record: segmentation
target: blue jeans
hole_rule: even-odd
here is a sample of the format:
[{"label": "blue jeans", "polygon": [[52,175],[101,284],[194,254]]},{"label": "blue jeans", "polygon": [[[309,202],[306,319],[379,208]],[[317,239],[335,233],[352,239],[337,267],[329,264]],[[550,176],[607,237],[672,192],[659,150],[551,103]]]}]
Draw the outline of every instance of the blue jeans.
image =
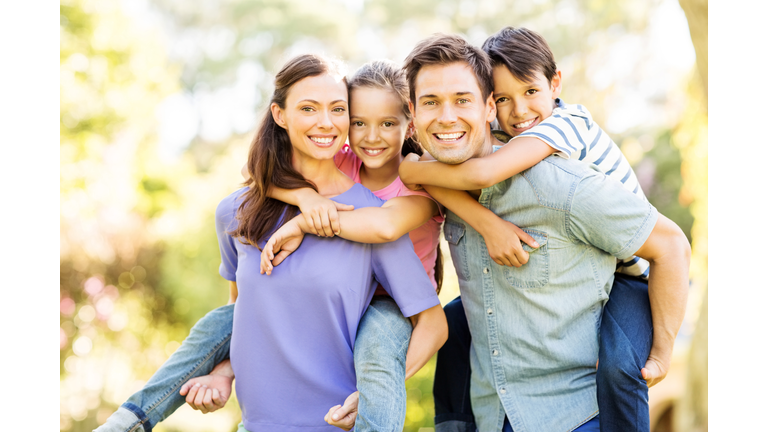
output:
[{"label": "blue jeans", "polygon": [[[405,389],[405,359],[412,329],[410,321],[404,317],[393,300],[386,296],[376,296],[361,319],[355,344],[354,358],[357,375],[357,387],[361,394],[355,431],[387,431],[402,430],[405,419],[406,394]],[[153,427],[169,416],[186,401],[179,393],[181,386],[190,379],[210,373],[217,364],[229,358],[229,350],[232,331],[234,305],[227,305],[213,310],[197,322],[179,348],[150,379],[144,387],[133,395],[102,425],[94,432],[151,432]],[[344,401],[329,401],[329,407]]]},{"label": "blue jeans", "polygon": [[[600,424],[599,415],[594,417],[585,423],[573,430],[575,432],[598,432],[600,429]],[[506,417],[503,425],[502,432],[514,432],[507,418]]]},{"label": "blue jeans", "polygon": [[[640,373],[650,352],[653,334],[647,281],[620,274],[616,274],[609,300],[604,308],[600,331],[599,365],[596,376],[598,405],[600,410],[599,424],[602,432],[619,431],[650,431],[648,388]],[[469,349],[471,337],[461,300],[459,296],[444,307],[449,329],[449,339],[438,352],[433,392],[435,404],[435,432],[474,432],[476,428],[469,393]]]}]

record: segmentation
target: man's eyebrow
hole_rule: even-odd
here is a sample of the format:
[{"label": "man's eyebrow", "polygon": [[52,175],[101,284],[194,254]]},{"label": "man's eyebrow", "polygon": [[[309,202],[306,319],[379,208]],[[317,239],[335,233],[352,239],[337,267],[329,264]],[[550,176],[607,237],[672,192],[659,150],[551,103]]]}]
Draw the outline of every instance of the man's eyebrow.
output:
[{"label": "man's eyebrow", "polygon": [[[320,102],[310,99],[303,99],[305,100],[301,100],[297,103],[303,103],[307,102],[312,103],[318,105],[320,105]],[[341,102],[346,104],[347,102],[346,100],[338,99],[339,100],[335,100],[330,103],[332,105]]]},{"label": "man's eyebrow", "polygon": [[[457,92],[453,93],[453,96],[459,96],[474,95],[474,92],[470,91],[460,91],[462,92]],[[426,94],[428,95],[423,95],[418,98],[420,100],[426,98],[436,98],[439,96],[432,94]]]}]

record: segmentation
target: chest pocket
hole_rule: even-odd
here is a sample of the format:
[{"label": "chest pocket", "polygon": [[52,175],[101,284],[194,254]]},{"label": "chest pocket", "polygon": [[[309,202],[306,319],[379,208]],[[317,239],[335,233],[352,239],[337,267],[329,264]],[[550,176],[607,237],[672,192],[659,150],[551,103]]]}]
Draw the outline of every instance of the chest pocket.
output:
[{"label": "chest pocket", "polygon": [[504,267],[507,280],[512,286],[523,289],[538,288],[548,284],[549,272],[548,236],[544,232],[523,228],[522,230],[526,232],[539,243],[540,247],[535,249],[523,243],[523,249],[529,253],[529,259],[527,263],[519,268],[513,267]]},{"label": "chest pocket", "polygon": [[469,280],[470,276],[467,258],[465,232],[465,225],[448,220],[446,220],[443,227],[445,239],[449,244],[452,260],[457,273],[458,278],[462,280]]}]

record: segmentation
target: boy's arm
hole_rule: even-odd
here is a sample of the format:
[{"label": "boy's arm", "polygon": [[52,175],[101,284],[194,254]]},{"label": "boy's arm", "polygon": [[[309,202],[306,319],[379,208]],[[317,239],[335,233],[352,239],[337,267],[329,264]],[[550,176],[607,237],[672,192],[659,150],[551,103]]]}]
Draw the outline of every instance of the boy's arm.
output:
[{"label": "boy's arm", "polygon": [[685,234],[674,222],[660,214],[649,237],[636,253],[636,255],[649,261],[650,265],[650,273],[648,287],[653,327],[653,341],[649,357],[641,373],[650,388],[665,378],[670,366],[675,338],[684,318],[689,286],[689,272],[691,249]]},{"label": "boy's arm", "polygon": [[528,253],[522,249],[521,240],[533,248],[538,248],[539,244],[528,234],[515,225],[502,219],[480,204],[467,192],[426,185],[424,187],[428,193],[467,223],[482,235],[488,248],[489,254],[495,263],[501,265],[519,267],[528,262]]},{"label": "boy's arm", "polygon": [[459,190],[474,190],[490,187],[532,167],[548,156],[556,152],[554,148],[537,138],[529,137],[520,137],[512,140],[495,152],[482,158],[474,158],[457,165],[444,164],[437,161],[421,161],[417,162],[407,159],[402,162],[399,168],[399,174],[403,183],[408,184],[430,185]]}]

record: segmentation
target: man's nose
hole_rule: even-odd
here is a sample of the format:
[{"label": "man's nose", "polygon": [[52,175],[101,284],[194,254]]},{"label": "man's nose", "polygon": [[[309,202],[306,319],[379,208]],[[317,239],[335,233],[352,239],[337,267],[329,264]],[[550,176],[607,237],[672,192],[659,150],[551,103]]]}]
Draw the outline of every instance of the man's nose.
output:
[{"label": "man's nose", "polygon": [[438,117],[438,122],[442,124],[452,124],[457,122],[457,118],[453,107],[448,104],[442,106],[439,118]]}]

